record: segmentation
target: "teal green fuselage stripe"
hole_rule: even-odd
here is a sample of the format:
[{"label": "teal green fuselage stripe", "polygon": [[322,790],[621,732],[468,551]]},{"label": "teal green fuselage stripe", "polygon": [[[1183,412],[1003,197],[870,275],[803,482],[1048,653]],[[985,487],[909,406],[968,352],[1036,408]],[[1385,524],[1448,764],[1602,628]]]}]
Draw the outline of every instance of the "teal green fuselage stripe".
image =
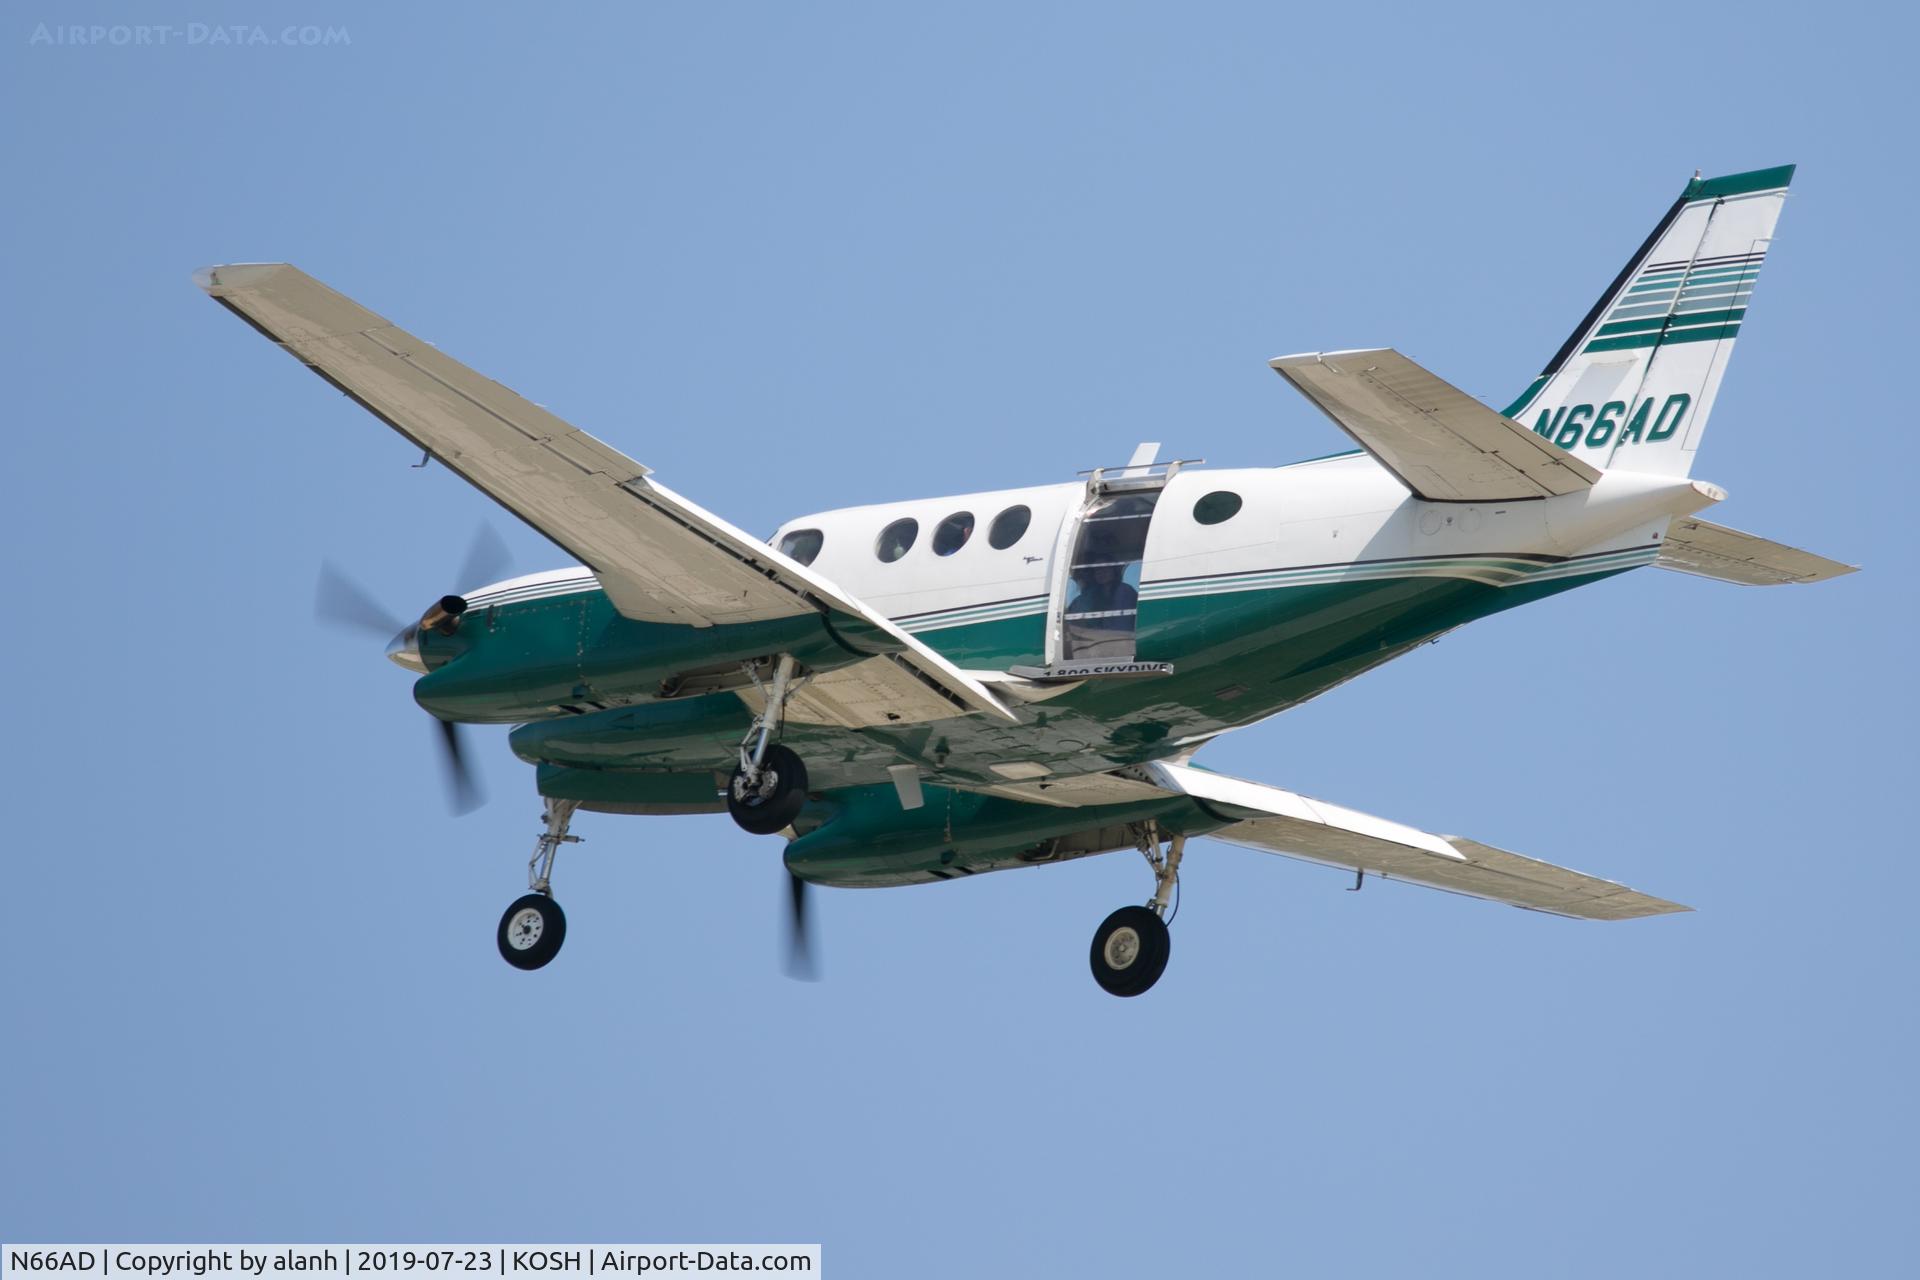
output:
[{"label": "teal green fuselage stripe", "polygon": [[914,636],[960,666],[977,669],[1002,669],[1015,665],[1044,665],[1046,624],[1044,611],[1022,616],[917,630]]}]

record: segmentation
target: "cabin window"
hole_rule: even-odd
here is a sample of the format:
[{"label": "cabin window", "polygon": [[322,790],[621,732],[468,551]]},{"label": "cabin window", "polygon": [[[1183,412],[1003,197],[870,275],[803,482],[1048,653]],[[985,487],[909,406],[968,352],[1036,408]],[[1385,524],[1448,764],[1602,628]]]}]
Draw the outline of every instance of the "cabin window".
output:
[{"label": "cabin window", "polygon": [[876,543],[876,555],[883,562],[892,563],[902,558],[913,545],[918,534],[918,521],[912,518],[904,518],[889,524],[881,533]]},{"label": "cabin window", "polygon": [[804,566],[813,563],[823,545],[823,533],[816,529],[802,529],[789,532],[780,539],[778,550]]},{"label": "cabin window", "polygon": [[989,532],[989,544],[995,549],[1005,549],[1011,547],[1023,537],[1029,526],[1031,518],[1030,508],[1024,505],[1017,505],[1008,508],[995,517]]},{"label": "cabin window", "polygon": [[1194,520],[1203,525],[1217,525],[1230,519],[1239,512],[1243,504],[1240,495],[1229,491],[1214,491],[1199,499],[1193,510]]},{"label": "cabin window", "polygon": [[975,523],[973,513],[963,511],[948,516],[936,528],[932,538],[932,548],[937,556],[950,556],[966,544],[974,531]]}]

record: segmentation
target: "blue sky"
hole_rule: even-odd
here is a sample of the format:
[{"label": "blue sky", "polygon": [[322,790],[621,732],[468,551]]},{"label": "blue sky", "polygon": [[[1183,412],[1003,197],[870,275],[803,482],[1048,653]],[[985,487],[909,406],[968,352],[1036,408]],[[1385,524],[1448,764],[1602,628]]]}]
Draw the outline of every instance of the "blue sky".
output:
[{"label": "blue sky", "polygon": [[[13,876],[0,1004],[0,1239],[821,1241],[833,1276],[1285,1274],[1884,1274],[1912,1256],[1915,1115],[1911,412],[1913,16],[1900,8],[1488,7],[652,5],[503,15],[385,6],[15,6],[1,35],[10,385],[6,770]],[[1603,874],[1698,907],[1691,916],[1589,926],[1389,884],[1348,895],[1341,875],[1211,843],[1190,853],[1171,970],[1149,998],[1112,1001],[1085,972],[1092,926],[1148,883],[1126,856],[910,890],[819,894],[826,983],[779,977],[779,845],[710,819],[582,818],[557,880],[572,928],[564,955],[537,976],[508,970],[491,941],[538,825],[530,778],[497,731],[478,734],[491,805],[458,821],[444,815],[426,723],[379,649],[311,624],[313,574],[331,556],[404,613],[441,594],[487,504],[199,295],[188,275],[210,261],[289,259],[654,467],[667,484],[758,532],[804,509],[1059,480],[1153,439],[1221,466],[1278,463],[1342,448],[1342,438],[1263,366],[1276,353],[1388,344],[1499,405],[1525,385],[1696,168],[1715,174],[1794,161],[1801,169],[1696,471],[1732,493],[1714,518],[1868,566],[1826,587],[1757,592],[1645,570],[1484,622],[1207,752],[1211,766]],[[38,22],[334,24],[351,43],[316,47],[35,45]],[[501,518],[523,571],[564,558]]]}]

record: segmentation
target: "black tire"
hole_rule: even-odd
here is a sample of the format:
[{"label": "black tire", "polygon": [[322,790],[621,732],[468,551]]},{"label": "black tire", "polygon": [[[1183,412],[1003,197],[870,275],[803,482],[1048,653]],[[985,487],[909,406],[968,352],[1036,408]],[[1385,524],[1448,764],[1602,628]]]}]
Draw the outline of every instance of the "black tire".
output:
[{"label": "black tire", "polygon": [[497,931],[497,943],[501,956],[513,967],[523,970],[534,970],[545,966],[559,953],[566,934],[566,918],[558,903],[546,894],[529,893],[514,901],[504,913]]},{"label": "black tire", "polygon": [[762,763],[762,784],[758,790],[748,790],[743,772],[736,766],[727,789],[727,810],[738,825],[750,833],[760,835],[776,834],[789,826],[806,803],[808,781],[804,764],[792,750],[780,745],[769,745]]},{"label": "black tire", "polygon": [[1108,993],[1122,997],[1136,996],[1150,989],[1163,973],[1170,957],[1170,934],[1163,920],[1148,907],[1128,906],[1115,911],[1103,922],[1095,933],[1090,951],[1090,965],[1096,982]]}]

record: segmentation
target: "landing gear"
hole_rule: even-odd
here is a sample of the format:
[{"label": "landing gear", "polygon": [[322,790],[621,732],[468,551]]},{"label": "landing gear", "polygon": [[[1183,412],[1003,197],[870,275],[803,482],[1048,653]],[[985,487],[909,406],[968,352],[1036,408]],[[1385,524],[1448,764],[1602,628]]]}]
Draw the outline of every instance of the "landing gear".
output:
[{"label": "landing gear", "polygon": [[764,699],[764,708],[740,745],[739,760],[727,787],[727,808],[736,823],[749,833],[761,835],[776,834],[790,825],[806,802],[808,781],[804,764],[793,751],[772,741],[781,725],[788,696],[798,687],[793,683],[794,659],[784,654],[777,660],[771,686],[764,685],[751,664],[746,670]]},{"label": "landing gear", "polygon": [[551,895],[551,874],[559,846],[580,841],[569,833],[570,820],[578,806],[578,801],[547,799],[545,803],[546,829],[537,840],[535,851],[529,862],[529,892],[510,905],[501,920],[496,937],[499,952],[509,964],[524,971],[542,968],[558,954],[566,934],[566,916]]},{"label": "landing gear", "polygon": [[1149,907],[1128,905],[1113,912],[1096,931],[1090,953],[1090,962],[1095,981],[1108,993],[1123,997],[1139,995],[1149,989],[1164,971],[1170,955],[1170,935],[1166,925]]},{"label": "landing gear", "polygon": [[502,918],[497,933],[497,944],[502,957],[515,968],[529,970],[541,968],[551,961],[558,952],[564,940],[566,929],[565,916],[557,902],[544,893],[528,893],[509,906]]},{"label": "landing gear", "polygon": [[1121,907],[1106,918],[1094,935],[1090,951],[1090,966],[1096,982],[1108,993],[1122,997],[1138,996],[1152,987],[1164,971],[1170,956],[1169,910],[1178,881],[1178,871],[1184,851],[1185,837],[1177,833],[1170,836],[1167,850],[1161,851],[1158,824],[1150,820],[1143,827],[1139,838],[1140,850],[1155,873],[1156,893],[1147,905]]},{"label": "landing gear", "polygon": [[807,797],[807,776],[804,764],[792,750],[777,744],[767,748],[755,772],[750,772],[745,764],[735,769],[729,784],[727,798],[728,811],[738,825],[748,832],[759,835],[775,834],[788,827],[804,805]]}]

